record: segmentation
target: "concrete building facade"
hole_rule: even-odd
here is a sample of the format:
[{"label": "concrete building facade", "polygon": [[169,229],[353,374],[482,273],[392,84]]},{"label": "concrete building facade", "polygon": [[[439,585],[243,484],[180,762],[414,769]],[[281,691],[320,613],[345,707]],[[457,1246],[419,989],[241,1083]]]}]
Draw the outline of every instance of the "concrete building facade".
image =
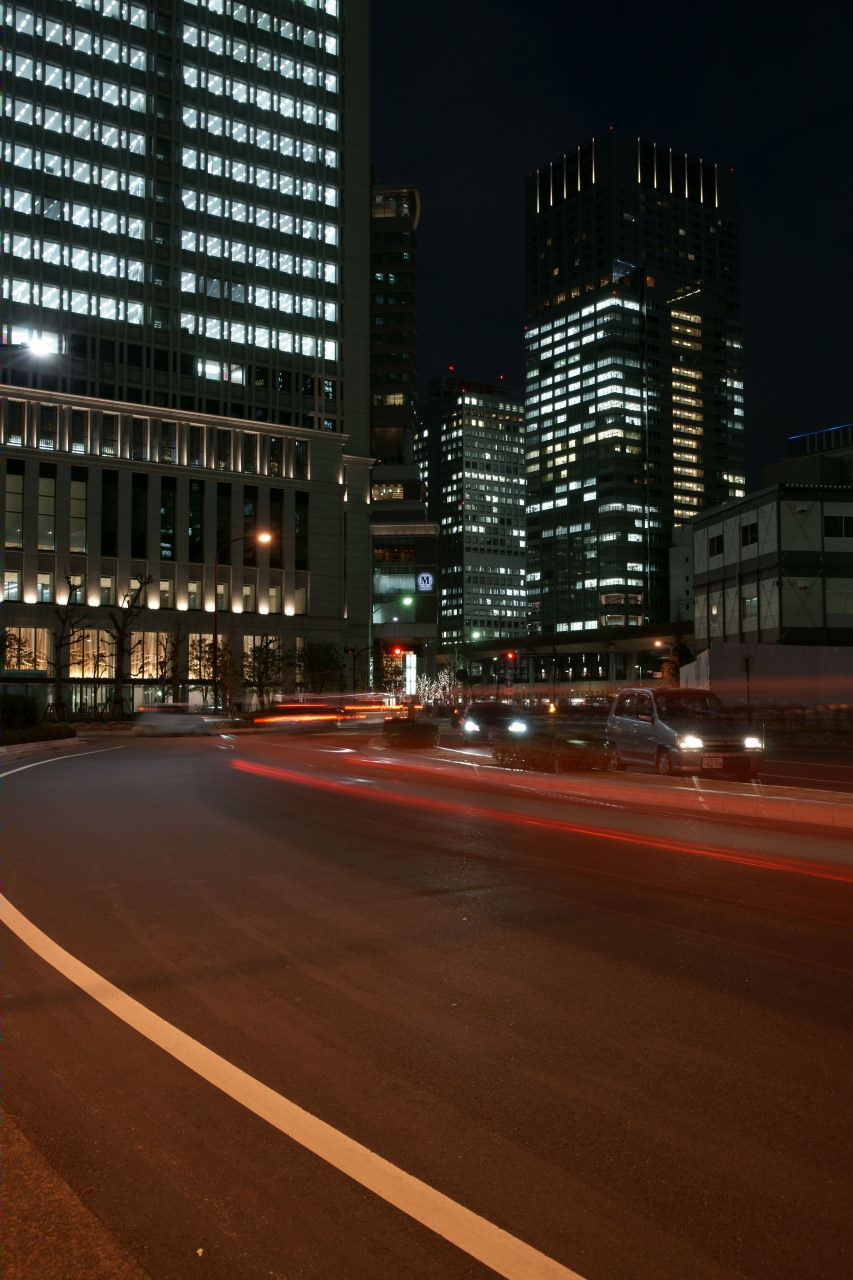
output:
[{"label": "concrete building facade", "polygon": [[[8,499],[23,502],[21,525],[7,512],[6,627],[54,636],[53,616],[67,598],[96,613],[134,600],[139,634],[161,634],[165,616],[198,612],[191,635],[229,635],[237,652],[259,634],[285,648],[367,642],[370,625],[369,458],[369,298],[368,5],[330,0],[315,4],[137,4],[60,5],[53,16],[13,3],[7,4],[3,132],[6,271],[3,280],[2,425]],[[149,661],[125,692],[137,702]],[[194,684],[186,661],[178,685]]]}]

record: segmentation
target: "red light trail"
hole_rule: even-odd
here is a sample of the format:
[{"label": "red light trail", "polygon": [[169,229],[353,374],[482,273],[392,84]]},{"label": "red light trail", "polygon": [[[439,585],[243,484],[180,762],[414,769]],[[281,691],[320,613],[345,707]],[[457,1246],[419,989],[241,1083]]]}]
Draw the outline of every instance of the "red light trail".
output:
[{"label": "red light trail", "polygon": [[599,826],[590,826],[559,819],[534,817],[522,812],[501,809],[497,811],[484,807],[448,800],[430,799],[371,784],[368,790],[352,780],[343,781],[324,776],[310,775],[276,766],[264,765],[242,760],[232,760],[231,765],[236,771],[267,779],[351,795],[356,791],[371,799],[411,807],[487,821],[511,822],[521,825],[571,833],[620,844],[649,848],[664,852],[695,855],[739,865],[853,884],[853,868],[804,860],[772,857],[728,850],[706,845],[686,845],[673,840],[622,832]]}]

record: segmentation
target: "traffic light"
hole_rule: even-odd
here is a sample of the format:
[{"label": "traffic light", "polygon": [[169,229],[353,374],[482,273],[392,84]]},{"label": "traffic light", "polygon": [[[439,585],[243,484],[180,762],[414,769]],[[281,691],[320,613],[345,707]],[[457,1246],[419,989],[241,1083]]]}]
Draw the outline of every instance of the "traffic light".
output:
[{"label": "traffic light", "polygon": [[512,651],[508,651],[504,656],[507,661],[514,661],[516,654]]}]

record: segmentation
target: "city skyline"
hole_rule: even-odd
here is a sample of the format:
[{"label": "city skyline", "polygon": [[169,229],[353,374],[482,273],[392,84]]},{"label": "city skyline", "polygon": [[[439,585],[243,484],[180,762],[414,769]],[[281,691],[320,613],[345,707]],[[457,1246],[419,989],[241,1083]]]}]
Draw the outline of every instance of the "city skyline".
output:
[{"label": "city skyline", "polygon": [[506,3],[399,7],[373,0],[373,159],[378,181],[410,181],[422,191],[421,256],[424,279],[420,320],[422,384],[452,363],[472,377],[492,381],[502,373],[514,391],[522,386],[524,182],[529,172],[613,127],[736,170],[741,233],[748,486],[758,485],[761,465],[785,457],[787,437],[852,420],[846,371],[851,329],[828,309],[851,279],[847,260],[826,267],[826,246],[842,238],[848,199],[838,165],[850,134],[840,44],[832,44],[832,21],[820,22],[821,5],[775,26],[769,7],[738,8],[728,3],[715,10],[713,27],[697,13],[671,4],[655,6],[656,26],[632,7],[618,4],[598,15],[547,2],[522,13]]}]

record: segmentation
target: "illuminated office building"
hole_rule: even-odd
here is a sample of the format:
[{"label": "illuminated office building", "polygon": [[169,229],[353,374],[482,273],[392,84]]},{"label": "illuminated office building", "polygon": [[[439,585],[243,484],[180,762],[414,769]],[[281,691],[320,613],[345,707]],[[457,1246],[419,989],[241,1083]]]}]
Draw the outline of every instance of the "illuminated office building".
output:
[{"label": "illuminated office building", "polygon": [[744,419],[735,180],[730,171],[637,139],[610,133],[530,174],[526,190],[526,347],[525,384],[529,630],[540,633],[579,632],[653,624],[669,620],[669,549],[674,529],[703,510],[744,494]]},{"label": "illuminated office building", "polygon": [[[27,494],[55,486],[54,546],[26,542],[6,548],[21,564],[20,608],[37,606],[36,572],[64,581],[71,557],[87,581],[86,600],[100,599],[99,580],[111,580],[118,599],[145,566],[163,608],[211,610],[216,598],[238,632],[272,631],[288,644],[316,638],[338,642],[369,625],[369,312],[368,5],[362,0],[283,0],[275,4],[185,0],[67,0],[49,5],[4,4],[4,235],[2,400],[5,452]],[[84,548],[64,523],[70,485],[85,486],[89,523]],[[119,494],[117,537],[103,541],[100,524],[113,485]],[[251,532],[279,519],[278,551],[256,550]],[[229,568],[229,582],[213,582],[215,562]]]},{"label": "illuminated office building", "polygon": [[525,614],[524,461],[524,421],[521,401],[499,386],[476,383],[451,373],[432,380],[418,435],[417,454],[427,485],[428,512],[439,528],[439,641],[442,651],[458,654],[462,666],[465,652],[475,642],[517,636],[523,631]]}]

